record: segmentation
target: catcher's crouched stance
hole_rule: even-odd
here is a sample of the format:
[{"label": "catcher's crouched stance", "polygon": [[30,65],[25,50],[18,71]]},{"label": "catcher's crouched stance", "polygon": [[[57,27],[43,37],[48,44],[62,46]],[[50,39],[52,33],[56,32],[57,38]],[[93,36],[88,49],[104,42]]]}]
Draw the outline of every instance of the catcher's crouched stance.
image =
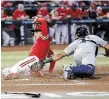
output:
[{"label": "catcher's crouched stance", "polygon": [[[17,64],[12,67],[6,68],[2,70],[2,75],[3,75],[5,79],[10,79],[19,78],[20,74],[23,73],[23,75],[30,76],[33,74],[35,74],[35,73],[43,77],[44,75],[42,71],[40,70],[36,71],[38,72],[34,71],[36,72],[31,71],[31,66],[35,66],[33,65],[40,61],[41,60],[45,59],[45,57],[48,57],[53,54],[53,52],[50,48],[50,42],[48,34],[48,29],[46,20],[43,18],[36,18],[34,19],[34,23],[37,22],[41,23],[40,24],[40,25],[38,28],[36,24],[35,26],[35,23],[33,28],[34,28],[33,32],[34,30],[34,37],[36,41],[34,43],[29,53],[29,56],[23,60],[19,61]],[[51,73],[52,72],[54,68],[55,62],[50,62],[49,72]]]},{"label": "catcher's crouched stance", "polygon": [[109,44],[107,44],[107,42],[103,40],[99,37],[94,35],[88,35],[88,33],[87,28],[86,28],[82,26],[78,28],[77,27],[76,34],[77,38],[76,38],[74,42],[73,42],[66,48],[61,52],[58,54],[56,54],[52,56],[51,57],[44,60],[38,62],[37,65],[33,66],[32,65],[32,70],[37,70],[43,68],[44,64],[52,61],[56,61],[61,59],[66,56],[68,56],[72,54],[74,54],[74,60],[75,64],[73,66],[72,64],[67,66],[67,67],[64,68],[63,74],[63,78],[66,80],[78,77],[81,78],[91,77],[94,76],[95,70],[96,57],[98,50],[98,45],[104,48],[109,50]]}]

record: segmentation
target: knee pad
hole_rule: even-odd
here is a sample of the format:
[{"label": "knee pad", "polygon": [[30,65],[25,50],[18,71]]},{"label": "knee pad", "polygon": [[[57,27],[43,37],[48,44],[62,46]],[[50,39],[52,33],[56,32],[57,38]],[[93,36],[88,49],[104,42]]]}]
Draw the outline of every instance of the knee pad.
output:
[{"label": "knee pad", "polygon": [[90,64],[86,65],[80,65],[75,67],[73,73],[74,71],[74,76],[82,78],[85,78],[93,76],[95,72],[95,66],[94,66]]},{"label": "knee pad", "polygon": [[67,66],[66,67],[64,70],[63,76],[64,80],[68,80],[76,78],[87,78],[93,76],[95,72],[95,66],[94,66],[90,64],[86,65],[82,65],[74,66],[71,64]]}]

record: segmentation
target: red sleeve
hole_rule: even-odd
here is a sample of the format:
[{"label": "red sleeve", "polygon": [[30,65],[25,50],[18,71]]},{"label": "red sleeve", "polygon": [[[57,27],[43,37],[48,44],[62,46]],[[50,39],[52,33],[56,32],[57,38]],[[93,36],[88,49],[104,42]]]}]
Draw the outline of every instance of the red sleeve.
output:
[{"label": "red sleeve", "polygon": [[44,18],[37,18],[37,22],[41,23],[42,27],[42,30],[43,34],[42,32],[43,36],[47,36],[48,35],[48,31],[47,22]]},{"label": "red sleeve", "polygon": [[24,13],[24,16],[27,16],[26,12],[24,11],[23,15]]},{"label": "red sleeve", "polygon": [[[51,62],[50,63],[49,72],[52,72],[55,66],[56,61],[55,63],[55,61]],[[49,57],[54,54],[52,50],[50,48],[47,56],[48,57]]]},{"label": "red sleeve", "polygon": [[7,4],[7,2],[6,1],[2,1],[1,3],[1,7],[5,7]]},{"label": "red sleeve", "polygon": [[4,13],[5,14],[1,15],[1,18],[6,18],[8,16]]},{"label": "red sleeve", "polygon": [[88,12],[87,11],[83,11],[83,16],[88,16]]},{"label": "red sleeve", "polygon": [[45,16],[49,15],[48,9],[47,11],[46,9]]},{"label": "red sleeve", "polygon": [[60,8],[57,8],[56,10],[58,14],[57,16],[61,15],[60,14]]},{"label": "red sleeve", "polygon": [[70,8],[68,8],[67,15],[72,15],[72,9]]},{"label": "red sleeve", "polygon": [[75,11],[72,11],[72,18],[77,18],[79,14]]},{"label": "red sleeve", "polygon": [[42,13],[40,9],[38,9],[36,13],[36,15],[39,15],[37,14],[42,15]]},{"label": "red sleeve", "polygon": [[101,16],[104,16],[105,15],[103,11],[101,14]]},{"label": "red sleeve", "polygon": [[49,50],[47,57],[49,57],[55,53],[50,49]]},{"label": "red sleeve", "polygon": [[20,14],[19,10],[15,10],[13,14],[14,19],[16,20],[16,19],[21,17],[21,15],[27,16],[26,12],[25,11],[21,13]]},{"label": "red sleeve", "polygon": [[16,20],[19,16],[18,15],[18,11],[16,9],[13,14],[13,18]]}]

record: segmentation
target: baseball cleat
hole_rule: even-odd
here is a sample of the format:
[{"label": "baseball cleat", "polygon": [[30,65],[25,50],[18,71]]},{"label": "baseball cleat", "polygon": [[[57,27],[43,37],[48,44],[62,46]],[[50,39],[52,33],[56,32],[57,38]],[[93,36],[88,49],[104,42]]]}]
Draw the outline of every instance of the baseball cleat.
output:
[{"label": "baseball cleat", "polygon": [[68,80],[68,73],[70,69],[69,66],[63,65],[63,78],[64,80]]},{"label": "baseball cleat", "polygon": [[11,72],[11,68],[5,68],[1,70],[1,75],[4,77],[8,76]]}]

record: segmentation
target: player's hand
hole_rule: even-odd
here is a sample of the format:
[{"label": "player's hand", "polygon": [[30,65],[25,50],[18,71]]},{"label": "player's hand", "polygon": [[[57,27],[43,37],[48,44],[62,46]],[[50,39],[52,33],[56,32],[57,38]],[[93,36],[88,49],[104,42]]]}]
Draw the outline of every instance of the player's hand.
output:
[{"label": "player's hand", "polygon": [[58,19],[59,20],[63,17],[61,16],[59,16]]},{"label": "player's hand", "polygon": [[40,61],[35,63],[31,66],[31,70],[35,72],[42,70],[45,64],[43,61],[44,60],[40,60]]},{"label": "player's hand", "polygon": [[37,21],[38,17],[37,15],[33,21],[33,23]]}]

